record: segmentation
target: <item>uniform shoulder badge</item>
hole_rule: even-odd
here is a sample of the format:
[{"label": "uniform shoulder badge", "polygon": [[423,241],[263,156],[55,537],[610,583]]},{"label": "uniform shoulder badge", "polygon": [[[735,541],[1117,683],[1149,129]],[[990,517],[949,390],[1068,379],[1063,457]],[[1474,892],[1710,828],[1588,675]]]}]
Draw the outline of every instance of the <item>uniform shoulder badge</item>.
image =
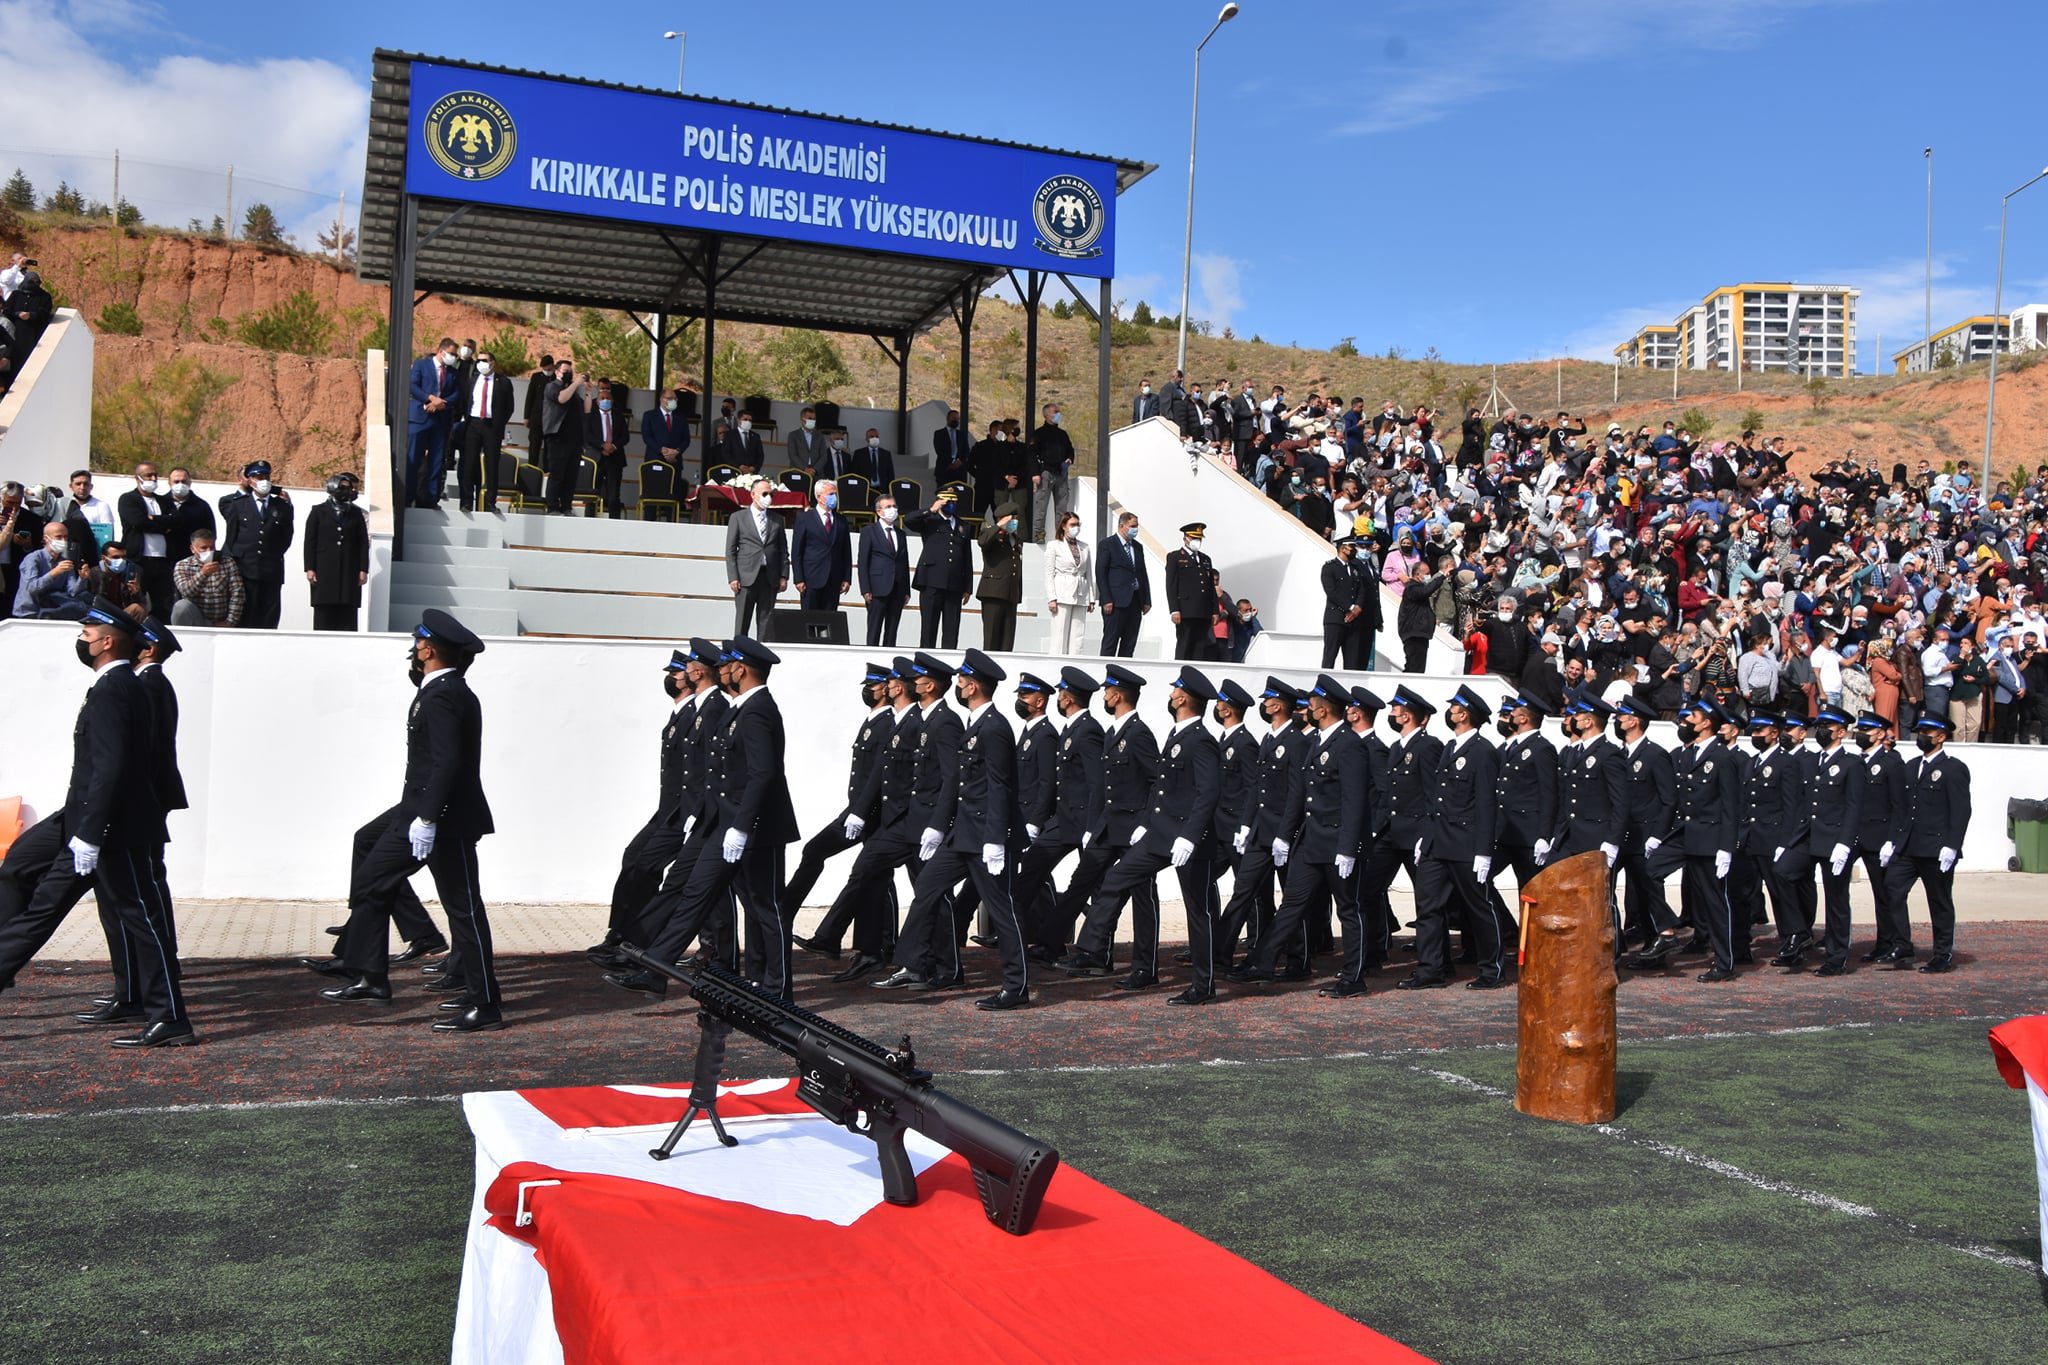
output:
[{"label": "uniform shoulder badge", "polygon": [[1934,768],[1932,775],[1932,781],[1939,782],[1942,778],[1943,774],[1940,768]]}]

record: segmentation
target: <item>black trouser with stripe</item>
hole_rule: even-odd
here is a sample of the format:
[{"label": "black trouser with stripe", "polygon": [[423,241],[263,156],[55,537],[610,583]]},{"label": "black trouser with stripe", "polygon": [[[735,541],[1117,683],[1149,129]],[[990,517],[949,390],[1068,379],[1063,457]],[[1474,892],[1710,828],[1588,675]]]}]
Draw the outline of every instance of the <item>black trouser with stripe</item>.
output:
[{"label": "black trouser with stripe", "polygon": [[[136,1004],[140,1000],[137,958],[143,947],[106,905],[99,905],[98,912],[109,949],[109,960],[114,977],[113,998],[123,1004]],[[173,958],[177,953],[176,929],[174,905],[169,891],[162,844],[157,844],[150,851],[149,863],[159,902],[163,907],[168,946]]]},{"label": "black trouser with stripe", "polygon": [[420,906],[407,880],[424,866],[430,873],[450,926],[448,977],[465,983],[465,999],[472,1005],[497,1005],[502,999],[496,974],[489,921],[479,886],[475,840],[440,831],[429,857],[423,860],[413,855],[409,832],[412,818],[396,805],[363,826],[357,834],[358,855],[351,870],[350,917],[340,944],[342,962],[352,970],[381,976],[389,974],[389,925],[403,903]]},{"label": "black trouser with stripe", "polygon": [[1057,913],[1052,879],[1058,864],[1078,847],[1074,843],[1048,839],[1043,834],[1024,849],[1013,887],[1017,906],[1027,928],[1027,939],[1031,946],[1062,953],[1067,945],[1066,926]]},{"label": "black trouser with stripe", "polygon": [[1715,875],[1716,854],[1685,854],[1682,895],[1695,927],[1706,934],[1716,968],[1732,972],[1735,965],[1737,941],[1743,945],[1743,955],[1747,955],[1749,912],[1746,907],[1738,911],[1730,894],[1735,868],[1741,867],[1746,860],[1741,853],[1734,855],[1730,877],[1722,878]]},{"label": "black trouser with stripe", "polygon": [[1652,939],[1676,928],[1676,918],[1669,905],[1664,888],[1664,877],[1678,866],[1680,859],[1675,855],[1663,857],[1665,845],[1661,843],[1655,854],[1644,850],[1645,836],[1637,830],[1624,834],[1622,855],[1616,869],[1626,875],[1625,900],[1625,931],[1630,934],[1646,930]]},{"label": "black trouser with stripe", "polygon": [[1481,886],[1472,859],[1425,856],[1420,860],[1416,887],[1417,919],[1416,926],[1417,976],[1426,981],[1449,978],[1448,937],[1450,924],[1454,916],[1467,928],[1481,979],[1497,979],[1504,971],[1502,947],[1496,921]]},{"label": "black trouser with stripe", "polygon": [[[390,916],[402,938],[409,943],[439,940],[442,934],[407,881],[400,880],[390,908]],[[358,828],[353,840],[351,867],[352,871],[369,855],[384,832],[386,822],[396,814],[396,807]],[[346,926],[334,946],[334,955],[346,961],[350,934]],[[400,833],[406,834],[410,820],[401,820]],[[405,841],[409,853],[409,836]]]},{"label": "black trouser with stripe", "polygon": [[[1128,850],[1128,844],[1113,847],[1097,836],[1082,850],[1066,890],[1058,896],[1052,916],[1051,932],[1064,941],[1072,941],[1081,946],[1076,925],[1106,883],[1108,874]],[[1141,905],[1136,913],[1142,915],[1149,912],[1156,919],[1158,912],[1156,888],[1148,877],[1133,889],[1134,900],[1149,901],[1149,906]]]},{"label": "black trouser with stripe", "polygon": [[38,822],[13,842],[0,866],[0,988],[13,984],[15,974],[48,942],[62,921],[91,888],[92,878],[78,878],[61,809]]},{"label": "black trouser with stripe", "polygon": [[691,841],[700,845],[696,857],[686,873],[680,858],[648,907],[647,921],[661,925],[646,949],[647,955],[663,962],[677,962],[692,939],[709,928],[717,957],[729,962],[736,961],[737,938],[718,933],[713,918],[736,895],[747,916],[749,973],[758,969],[761,989],[778,998],[790,998],[789,939],[778,908],[778,881],[783,845],[755,836],[736,861],[726,862],[723,850],[726,827],[715,820],[701,819]]},{"label": "black trouser with stripe", "polygon": [[1365,962],[1367,966],[1382,966],[1390,956],[1393,921],[1389,893],[1395,875],[1405,869],[1413,891],[1419,880],[1418,865],[1413,855],[1416,837],[1396,837],[1391,829],[1371,839],[1358,875],[1361,898],[1367,918],[1368,930]]},{"label": "black trouser with stripe", "polygon": [[851,812],[843,810],[808,840],[803,847],[797,869],[786,885],[782,898],[781,911],[785,924],[793,926],[794,919],[822,872],[824,864],[837,855],[858,846],[869,832],[863,828],[862,838],[848,839],[843,828]]},{"label": "black trouser with stripe", "polygon": [[[1133,909],[1133,970],[1138,975],[1158,976],[1159,912],[1155,876],[1171,864],[1170,850],[1130,847],[1110,866],[1088,908],[1086,920],[1076,943],[1077,951],[1108,959],[1123,906],[1130,901]],[[1182,891],[1189,930],[1191,956],[1196,984],[1206,989],[1212,985],[1215,949],[1207,902],[1214,886],[1211,839],[1198,841],[1187,862],[1174,871]]]},{"label": "black trouser with stripe", "polygon": [[622,853],[620,870],[613,888],[606,942],[616,943],[632,935],[647,904],[659,889],[666,869],[681,853],[686,841],[681,824],[670,824],[662,813],[656,813],[631,839]]},{"label": "black trouser with stripe", "polygon": [[[1955,922],[1953,890],[1954,870],[1941,871],[1938,856],[1910,856],[1901,851],[1895,854],[1887,871],[1891,918],[1890,926],[1880,925],[1880,938],[1903,950],[1910,951],[1912,946],[1908,899],[1915,882],[1924,884],[1931,923],[1933,953],[1940,954],[1952,953]],[[0,964],[0,979],[4,979],[4,964]]]},{"label": "black trouser with stripe", "polygon": [[1280,945],[1295,939],[1311,901],[1325,895],[1336,907],[1342,930],[1343,961],[1340,976],[1345,981],[1360,980],[1365,962],[1367,935],[1360,902],[1358,869],[1350,879],[1339,876],[1334,862],[1317,862],[1294,857],[1285,870],[1283,894],[1269,932],[1263,936],[1249,963],[1254,972],[1273,972]]},{"label": "black trouser with stripe", "polygon": [[886,958],[892,956],[898,939],[895,876],[897,869],[910,866],[915,884],[918,845],[923,826],[911,829],[915,822],[906,817],[878,830],[867,831],[846,883],[814,937],[814,941],[836,945],[849,920],[853,923],[855,952]]},{"label": "black trouser with stripe", "polygon": [[924,976],[943,974],[958,978],[961,968],[952,891],[964,881],[971,885],[989,911],[1001,961],[1002,985],[1006,991],[1023,992],[1029,988],[1024,935],[1015,911],[1012,894],[1015,863],[1007,848],[1002,872],[991,873],[979,851],[942,846],[916,871],[912,904],[896,946],[894,960],[897,965]]},{"label": "black trouser with stripe", "polygon": [[[1856,856],[1863,868],[1875,902],[1876,934],[1875,950],[1881,952],[1893,946],[1908,946],[1911,939],[1895,940],[1889,935],[1900,925],[1906,922],[1906,917],[1894,909],[1888,868],[1881,861],[1882,848],[1857,847]],[[1900,856],[1895,850],[1892,862],[1898,863]]]},{"label": "black trouser with stripe", "polygon": [[[1239,931],[1246,932],[1247,963],[1260,944],[1270,938],[1276,911],[1276,883],[1282,870],[1273,865],[1270,841],[1248,841],[1245,852],[1239,857],[1234,876],[1233,893],[1222,914],[1216,932],[1217,956],[1233,955]],[[1301,967],[1308,961],[1306,925],[1295,940],[1287,945],[1290,967]]]}]

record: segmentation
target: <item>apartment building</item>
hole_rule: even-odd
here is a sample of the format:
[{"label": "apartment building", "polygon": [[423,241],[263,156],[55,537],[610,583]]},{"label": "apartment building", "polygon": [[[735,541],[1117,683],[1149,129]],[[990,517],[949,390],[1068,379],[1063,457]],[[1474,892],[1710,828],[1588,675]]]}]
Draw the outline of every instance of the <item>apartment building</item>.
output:
[{"label": "apartment building", "polygon": [[1670,325],[1647,327],[1614,351],[1620,363],[1645,367],[1734,370],[1739,364],[1745,372],[1788,372],[1812,377],[1845,378],[1855,372],[1855,303],[1861,292],[1845,286],[1750,282],[1717,288]]}]

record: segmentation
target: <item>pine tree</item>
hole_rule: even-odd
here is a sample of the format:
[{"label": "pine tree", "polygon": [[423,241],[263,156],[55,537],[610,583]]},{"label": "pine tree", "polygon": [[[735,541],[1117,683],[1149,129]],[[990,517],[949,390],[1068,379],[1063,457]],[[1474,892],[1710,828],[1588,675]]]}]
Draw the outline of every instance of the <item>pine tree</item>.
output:
[{"label": "pine tree", "polygon": [[19,167],[0,189],[0,202],[17,211],[34,211],[38,201],[32,184]]},{"label": "pine tree", "polygon": [[84,216],[87,206],[83,194],[61,179],[57,190],[44,200],[42,210],[47,213]]},{"label": "pine tree", "polygon": [[282,229],[272,209],[266,204],[259,201],[249,205],[246,211],[241,235],[244,239],[264,245],[281,246],[285,244]]}]

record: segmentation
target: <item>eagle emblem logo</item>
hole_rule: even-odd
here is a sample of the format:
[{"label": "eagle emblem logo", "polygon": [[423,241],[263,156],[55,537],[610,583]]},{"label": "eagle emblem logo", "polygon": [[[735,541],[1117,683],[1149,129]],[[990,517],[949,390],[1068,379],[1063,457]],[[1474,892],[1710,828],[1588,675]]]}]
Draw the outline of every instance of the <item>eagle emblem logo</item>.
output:
[{"label": "eagle emblem logo", "polygon": [[1104,254],[1098,243],[1108,222],[1102,197],[1088,180],[1074,175],[1058,175],[1043,182],[1034,195],[1033,220],[1039,235],[1034,244],[1041,252],[1068,259],[1090,259]]},{"label": "eagle emblem logo", "polygon": [[503,172],[511,164],[517,141],[515,124],[500,102],[480,92],[466,90],[446,94],[429,107],[422,129],[425,149],[435,164],[452,176],[469,181],[487,180]]}]

